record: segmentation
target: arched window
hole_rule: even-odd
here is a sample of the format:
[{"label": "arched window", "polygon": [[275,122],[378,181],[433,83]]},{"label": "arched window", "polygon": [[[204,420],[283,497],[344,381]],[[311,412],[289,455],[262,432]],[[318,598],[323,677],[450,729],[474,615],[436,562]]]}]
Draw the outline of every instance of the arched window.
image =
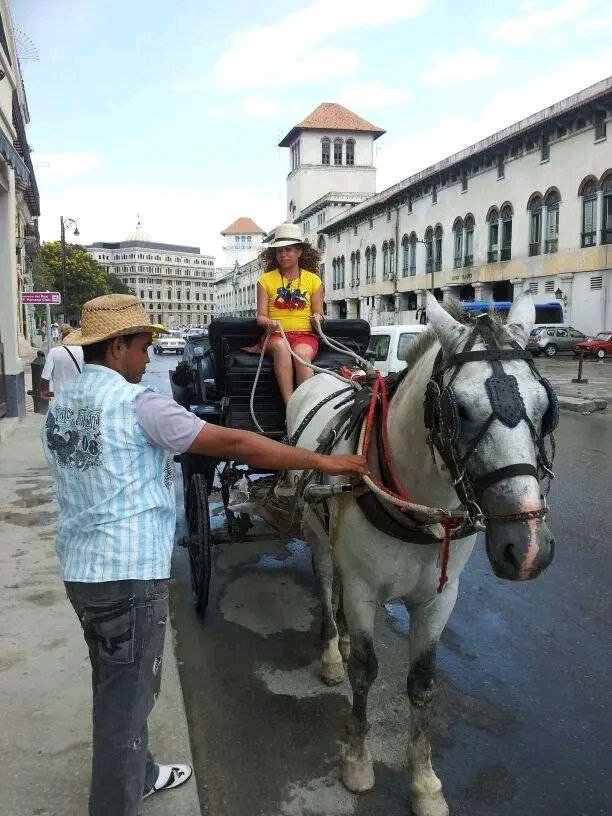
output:
[{"label": "arched window", "polygon": [[472,213],[465,216],[464,225],[465,237],[464,262],[464,266],[469,267],[473,266],[474,229],[475,225],[475,221]]},{"label": "arched window", "polygon": [[402,277],[406,277],[409,275],[410,263],[410,242],[408,236],[404,235],[401,242],[402,250]]},{"label": "arched window", "polygon": [[546,218],[545,253],[556,253],[558,249],[559,219],[559,210],[560,196],[557,190],[553,189],[547,193],[545,198]]},{"label": "arched window", "polygon": [[340,260],[340,273],[339,288],[341,289],[345,288],[345,256],[343,255]]},{"label": "arched window", "polygon": [[351,269],[351,276],[350,283],[351,287],[355,286],[355,252],[352,252],[350,257]]},{"label": "arched window", "polygon": [[338,137],[339,138],[334,139],[334,165],[338,166],[342,165],[342,161],[343,143],[342,139]]},{"label": "arched window", "polygon": [[410,276],[413,277],[416,275],[416,261],[417,239],[416,234],[414,231],[410,236]]},{"label": "arched window", "polygon": [[389,273],[389,268],[388,263],[389,259],[388,244],[385,240],[382,245],[383,272],[383,280],[387,280]]},{"label": "arched window", "polygon": [[453,244],[454,264],[454,268],[460,268],[463,264],[463,218],[457,217],[453,225]]},{"label": "arched window", "polygon": [[608,171],[602,178],[601,185],[603,195],[602,198],[602,216],[601,243],[607,245],[612,243],[612,171]]},{"label": "arched window", "polygon": [[349,138],[346,142],[346,166],[353,166],[355,162],[355,141]]},{"label": "arched window", "polygon": [[371,252],[368,246],[365,251],[366,267],[366,284],[370,283],[371,275]]},{"label": "arched window", "polygon": [[371,251],[371,282],[376,282],[376,247],[372,244]]},{"label": "arched window", "polygon": [[433,271],[433,231],[432,227],[428,227],[426,230],[424,239],[425,243],[426,255],[426,273],[429,273]]},{"label": "arched window", "polygon": [[500,214],[501,222],[501,261],[507,261],[511,259],[512,227],[513,210],[511,204],[503,204]]},{"label": "arched window", "polygon": [[597,241],[597,186],[595,178],[588,178],[581,184],[579,193],[582,197],[582,220],[581,243],[581,247],[588,247],[596,245]]},{"label": "arched window", "polygon": [[331,145],[330,138],[324,137],[321,142],[321,160],[323,165],[330,165]]},{"label": "arched window", "polygon": [[487,217],[487,219],[489,226],[488,233],[489,237],[488,250],[488,255],[487,259],[489,263],[498,261],[499,257],[499,214],[497,209],[494,207],[489,210]]},{"label": "arched window", "polygon": [[360,285],[360,252],[358,249],[355,254],[356,270],[356,274],[355,285],[358,286]]},{"label": "arched window", "polygon": [[319,252],[324,253],[325,251],[326,246],[325,237],[321,234],[318,239],[317,247],[318,247]]},{"label": "arched window", "polygon": [[391,279],[395,279],[396,271],[396,258],[395,243],[392,239],[389,243],[389,276]]},{"label": "arched window", "polygon": [[443,231],[441,225],[437,225],[435,230],[434,239],[434,249],[435,271],[441,271],[442,265],[442,241]]},{"label": "arched window", "polygon": [[534,193],[530,198],[528,204],[528,210],[530,214],[529,223],[530,221],[529,256],[538,256],[541,252],[542,228],[542,196],[538,193]]}]

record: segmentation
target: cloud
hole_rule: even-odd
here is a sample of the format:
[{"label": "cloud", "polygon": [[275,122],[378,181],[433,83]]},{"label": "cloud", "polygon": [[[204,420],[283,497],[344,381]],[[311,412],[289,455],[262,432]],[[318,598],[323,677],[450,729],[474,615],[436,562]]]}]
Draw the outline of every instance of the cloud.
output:
[{"label": "cloud", "polygon": [[436,85],[441,82],[445,85],[462,83],[466,81],[478,79],[493,75],[499,71],[502,61],[496,57],[480,54],[473,49],[467,48],[452,54],[439,52],[433,55],[433,65],[423,78],[424,85]]},{"label": "cloud", "polygon": [[275,24],[244,31],[234,36],[230,49],[220,57],[214,67],[215,75],[225,89],[239,89],[265,87],[289,87],[306,82],[328,81],[336,77],[351,75],[358,69],[358,56],[354,51],[344,48],[321,46],[322,42],[337,35],[345,36],[348,30],[377,26],[409,19],[421,13],[427,5],[427,0],[380,0],[376,3],[366,0],[353,0],[349,7],[334,0],[317,0],[309,5],[288,15]]},{"label": "cloud", "polygon": [[39,180],[52,184],[56,182],[63,182],[86,174],[90,171],[99,167],[102,163],[102,157],[97,154],[82,152],[75,152],[66,151],[46,154],[32,153],[32,160],[36,176]]},{"label": "cloud", "polygon": [[406,89],[385,87],[377,83],[367,83],[369,84],[354,85],[344,88],[338,96],[338,102],[351,109],[358,109],[362,112],[376,108],[386,108],[403,103],[413,97],[413,93]]},{"label": "cloud", "polygon": [[243,99],[240,103],[240,109],[245,116],[253,118],[265,117],[278,111],[280,107],[280,102],[276,99],[260,94],[253,94]]},{"label": "cloud", "polygon": [[540,38],[543,34],[547,35],[556,27],[567,23],[580,17],[593,6],[592,0],[568,0],[567,2],[542,9],[540,4],[530,3],[521,6],[522,15],[503,21],[487,22],[485,25],[491,36],[512,45],[520,45]]}]

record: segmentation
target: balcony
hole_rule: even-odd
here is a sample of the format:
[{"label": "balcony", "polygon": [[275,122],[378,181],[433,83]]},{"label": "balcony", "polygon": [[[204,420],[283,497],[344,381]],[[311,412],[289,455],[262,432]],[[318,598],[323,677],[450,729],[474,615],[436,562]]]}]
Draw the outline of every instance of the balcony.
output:
[{"label": "balcony", "polygon": [[500,257],[501,261],[507,261],[511,260],[511,248],[512,247],[508,246],[506,247],[502,247],[501,251],[501,255]]},{"label": "balcony", "polygon": [[541,246],[540,242],[531,242],[529,245],[529,256],[531,257],[540,255],[541,251]]},{"label": "balcony", "polygon": [[454,267],[455,269],[463,267],[462,266],[462,258],[460,257],[455,257],[454,260]]},{"label": "balcony", "polygon": [[474,255],[470,254],[469,255],[465,255],[464,260],[464,264],[462,264],[466,267],[472,267],[473,265],[473,256]]},{"label": "balcony", "polygon": [[441,259],[437,259],[435,262],[435,270],[436,272],[440,272],[442,268],[442,264]]},{"label": "balcony", "polygon": [[591,247],[596,245],[596,232],[592,231],[593,232],[583,232],[581,236],[581,245],[584,249],[584,247]]},{"label": "balcony", "polygon": [[605,228],[601,230],[601,243],[607,245],[612,243],[612,228]]},{"label": "balcony", "polygon": [[489,250],[487,254],[487,262],[490,263],[497,262],[498,260],[498,250]]},{"label": "balcony", "polygon": [[558,249],[558,239],[556,238],[554,239],[546,240],[545,245],[545,253],[549,254],[556,253]]}]

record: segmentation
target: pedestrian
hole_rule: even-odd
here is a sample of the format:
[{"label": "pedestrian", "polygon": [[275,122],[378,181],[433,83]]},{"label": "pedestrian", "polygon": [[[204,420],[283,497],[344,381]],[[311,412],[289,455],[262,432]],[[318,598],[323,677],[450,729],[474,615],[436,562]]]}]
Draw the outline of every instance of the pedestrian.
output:
[{"label": "pedestrian", "polygon": [[54,342],[58,342],[60,334],[58,325],[57,323],[53,323],[52,325],[51,323],[51,338]]},{"label": "pedestrian", "polygon": [[[311,362],[318,354],[318,335],[312,331],[323,321],[323,283],[318,274],[320,257],[318,251],[304,240],[298,225],[286,223],[276,228],[274,238],[270,246],[261,253],[261,262],[264,272],[259,278],[257,288],[257,323],[269,335],[265,353],[272,358],[277,381],[283,399],[286,404],[294,391],[294,382],[299,385],[314,374],[312,368],[297,361],[292,356],[287,345],[303,360]],[[245,349],[251,352],[261,352],[266,340],[262,337],[258,345]],[[284,329],[287,343],[281,335],[279,325]]]},{"label": "pedestrian", "polygon": [[[83,351],[80,346],[63,344],[51,348],[48,353],[39,383],[39,394],[40,398],[47,401],[51,399],[50,381],[53,382],[52,394],[56,397],[69,381],[81,373],[83,366]],[[65,337],[73,331],[69,324],[62,324],[59,328],[59,335],[63,341]]]},{"label": "pedestrian", "polygon": [[172,453],[188,453],[235,460],[266,469],[317,469],[328,474],[364,474],[367,468],[362,456],[327,456],[281,444],[256,434],[206,423],[171,400],[140,383],[149,359],[148,350],[155,329],[139,299],[131,295],[106,295],[87,302],[82,309],[82,328],[67,336],[66,342],[83,347],[85,364],[82,375],[70,381],[50,406],[43,431],[43,446],[56,487],[59,508],[57,546],[66,592],[80,620],[92,667],[93,705],[93,750],[89,816],[137,816],[140,800],[159,791],[177,787],[189,779],[192,769],[183,763],[157,764],[148,748],[147,720],[160,690],[162,654],[168,609],[168,583],[175,528],[175,506]]}]

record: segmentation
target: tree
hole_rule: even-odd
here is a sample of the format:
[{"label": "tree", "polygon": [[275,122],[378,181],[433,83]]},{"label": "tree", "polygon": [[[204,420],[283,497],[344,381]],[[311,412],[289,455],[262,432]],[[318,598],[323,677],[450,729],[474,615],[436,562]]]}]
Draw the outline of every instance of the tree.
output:
[{"label": "tree", "polygon": [[[116,275],[105,271],[103,266],[90,256],[81,245],[67,243],[65,248],[66,256],[66,281],[67,303],[53,309],[55,314],[64,313],[67,318],[78,318],[84,303],[92,298],[111,293],[133,293],[133,291],[119,280]],[[35,290],[39,291],[49,290],[63,292],[61,257],[61,242],[43,242],[35,260],[33,273]]]}]

